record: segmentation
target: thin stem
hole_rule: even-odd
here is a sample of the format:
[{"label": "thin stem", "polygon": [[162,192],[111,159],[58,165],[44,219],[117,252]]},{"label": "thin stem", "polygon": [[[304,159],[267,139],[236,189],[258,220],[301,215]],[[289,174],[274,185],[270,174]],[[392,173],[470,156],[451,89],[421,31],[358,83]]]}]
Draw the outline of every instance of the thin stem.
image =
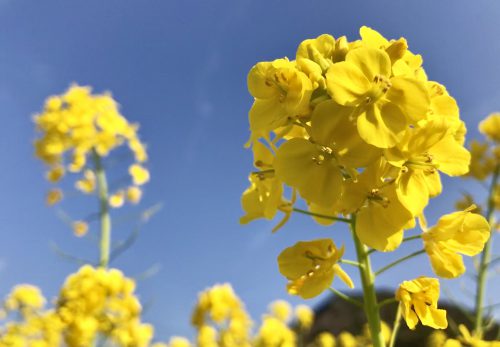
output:
[{"label": "thin stem", "polygon": [[389,298],[382,301],[378,304],[379,309],[380,308],[386,305],[392,304],[397,302],[397,300],[393,297],[391,298]]},{"label": "thin stem", "polygon": [[352,217],[351,229],[353,238],[355,245],[358,261],[361,265],[359,269],[363,291],[364,301],[364,310],[367,317],[370,333],[372,340],[373,347],[385,347],[385,342],[381,330],[381,323],[374,283],[375,277],[371,269],[370,259],[367,253],[367,247],[362,244],[356,234],[356,218],[354,214]]},{"label": "thin stem", "polygon": [[329,290],[333,292],[335,295],[344,300],[358,307],[363,307],[363,303],[355,299],[354,299],[343,293],[334,288],[330,287]]},{"label": "thin stem", "polygon": [[310,212],[309,211],[297,208],[293,208],[293,211],[296,212],[311,216],[325,219],[342,222],[351,224],[352,221],[353,220],[345,218],[330,216],[321,214]]},{"label": "thin stem", "polygon": [[395,319],[393,328],[389,345],[389,347],[394,347],[395,345],[397,335],[400,327],[401,319],[401,305],[398,305],[398,306]]},{"label": "thin stem", "polygon": [[340,263],[346,264],[358,267],[363,266],[363,265],[356,261],[345,259],[340,259],[339,262]]},{"label": "thin stem", "polygon": [[[475,307],[475,325],[474,330],[477,337],[482,338],[483,334],[483,312],[484,298],[486,287],[486,281],[488,266],[491,258],[492,236],[491,234],[481,254],[481,260],[479,266],[476,292]],[[494,193],[500,170],[500,165],[497,165],[494,171],[489,189],[487,209],[486,214],[486,218],[490,224],[490,225],[494,223],[493,216],[495,208],[494,197]]]},{"label": "thin stem", "polygon": [[111,220],[109,212],[108,197],[108,191],[106,174],[102,164],[101,158],[95,150],[93,154],[98,191],[100,224],[101,229],[100,238],[100,256],[99,265],[102,267],[108,267],[110,257],[111,235]]},{"label": "thin stem", "polygon": [[406,256],[399,259],[387,265],[375,272],[375,276],[377,276],[391,268],[400,263],[419,255],[425,253],[425,250],[420,250]]},{"label": "thin stem", "polygon": [[417,239],[421,239],[422,235],[413,235],[415,236],[411,236],[404,238],[403,238],[402,242],[405,242]]}]

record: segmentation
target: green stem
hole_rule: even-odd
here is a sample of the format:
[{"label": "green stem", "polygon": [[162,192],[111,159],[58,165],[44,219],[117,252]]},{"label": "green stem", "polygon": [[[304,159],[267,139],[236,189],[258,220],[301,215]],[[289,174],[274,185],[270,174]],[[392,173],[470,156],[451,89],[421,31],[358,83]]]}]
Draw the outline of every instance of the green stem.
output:
[{"label": "green stem", "polygon": [[400,327],[401,319],[401,305],[398,305],[398,306],[395,319],[393,328],[390,340],[389,347],[394,347],[395,345],[397,335]]},{"label": "green stem", "polygon": [[98,192],[99,204],[99,212],[101,232],[100,233],[100,256],[99,265],[102,267],[108,267],[110,257],[111,235],[111,221],[109,212],[108,195],[108,190],[106,174],[102,164],[101,157],[94,151],[93,155],[94,161]]},{"label": "green stem", "polygon": [[387,265],[375,272],[375,276],[377,276],[389,269],[400,263],[419,255],[425,253],[425,250],[420,250],[406,256],[399,259]]},{"label": "green stem", "polygon": [[310,212],[309,211],[297,208],[293,208],[293,211],[296,212],[311,216],[325,219],[347,223],[351,223],[352,222],[351,219],[344,218],[331,216],[321,214]]},{"label": "green stem", "polygon": [[351,228],[356,250],[358,262],[363,265],[359,267],[364,299],[364,310],[367,317],[370,333],[372,340],[373,347],[385,347],[385,344],[381,330],[381,323],[374,283],[375,277],[371,269],[370,259],[367,253],[367,247],[362,244],[356,234],[356,218],[353,214],[352,219]]},{"label": "green stem", "polygon": [[[475,325],[474,329],[477,337],[482,338],[483,334],[483,309],[486,286],[487,272],[491,256],[492,238],[491,234],[481,254],[481,259],[478,271],[477,282],[475,305]],[[497,165],[494,171],[489,190],[486,217],[491,226],[494,222],[493,216],[495,208],[494,199],[494,193],[500,170],[500,165]]]},{"label": "green stem", "polygon": [[340,259],[339,262],[340,263],[346,264],[358,267],[362,266],[359,262],[346,259]]},{"label": "green stem", "polygon": [[334,293],[334,294],[347,302],[348,302],[358,307],[363,307],[363,303],[355,299],[354,299],[343,293],[334,288],[330,287],[329,290]]},{"label": "green stem", "polygon": [[382,301],[378,304],[379,309],[380,308],[386,305],[392,304],[398,302],[394,297],[390,298],[389,298]]},{"label": "green stem", "polygon": [[405,242],[417,239],[421,239],[422,235],[413,235],[415,236],[411,236],[404,238],[403,238],[402,242]]}]

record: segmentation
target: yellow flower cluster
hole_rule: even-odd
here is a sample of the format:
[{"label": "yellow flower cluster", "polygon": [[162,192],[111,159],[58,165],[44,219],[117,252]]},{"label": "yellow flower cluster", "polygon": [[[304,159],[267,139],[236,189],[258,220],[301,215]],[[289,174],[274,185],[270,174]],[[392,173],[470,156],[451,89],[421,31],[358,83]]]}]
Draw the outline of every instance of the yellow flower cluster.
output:
[{"label": "yellow flower cluster", "polygon": [[11,321],[0,329],[0,347],[24,347],[28,346],[39,347],[58,347],[62,345],[70,347],[83,347],[92,346],[94,342],[104,339],[113,341],[116,345],[124,347],[149,347],[153,334],[153,326],[140,322],[141,306],[134,293],[135,285],[133,281],[123,276],[120,271],[113,269],[94,268],[90,266],[83,266],[78,272],[69,276],[61,290],[54,309],[44,310],[45,299],[38,288],[28,285],[16,286],[4,301],[4,309],[7,314],[19,312],[23,321]]},{"label": "yellow flower cluster", "polygon": [[135,283],[126,277],[118,270],[114,269],[94,268],[90,266],[84,266],[76,273],[69,276],[60,292],[56,309],[65,327],[64,336],[66,344],[70,347],[82,347],[90,345],[99,334],[110,338],[121,346],[135,347],[148,346],[153,334],[153,329],[151,325],[140,323],[141,305],[134,294]]},{"label": "yellow flower cluster", "polygon": [[[131,183],[128,187],[120,188],[110,194],[108,203],[110,207],[119,208],[127,201],[135,204],[140,201],[142,194],[141,186],[149,181],[149,171],[143,166],[147,159],[146,149],[143,143],[139,140],[137,132],[138,128],[137,124],[131,124],[120,114],[118,105],[109,93],[97,95],[91,94],[91,88],[72,85],[65,94],[49,97],[46,102],[43,112],[35,116],[34,120],[37,128],[41,135],[35,142],[36,155],[49,167],[46,177],[49,182],[56,183],[62,179],[67,171],[81,174],[75,183],[75,188],[85,194],[94,194],[99,187],[96,173],[101,165],[101,158],[106,157],[114,149],[122,145],[126,144],[133,154],[134,161],[129,167],[129,172]],[[61,201],[63,197],[62,189],[54,188],[48,192],[46,199],[48,205],[53,205]],[[75,235],[84,236],[83,228],[75,228]]]},{"label": "yellow flower cluster", "polygon": [[194,309],[192,317],[192,323],[198,331],[198,345],[201,347],[216,346],[226,347],[235,346],[249,346],[248,342],[252,323],[250,318],[246,312],[243,304],[229,284],[216,285],[200,293],[196,307]]},{"label": "yellow flower cluster", "polygon": [[[441,193],[440,172],[451,176],[464,175],[468,170],[470,154],[463,146],[465,127],[459,116],[458,107],[443,85],[428,79],[422,67],[422,57],[409,51],[405,38],[389,41],[372,29],[363,26],[360,31],[361,39],[350,43],[344,36],[336,39],[326,34],[299,44],[294,62],[284,58],[269,62],[260,62],[251,69],[248,76],[248,88],[255,100],[249,114],[251,137],[249,143],[253,149],[255,166],[259,171],[250,175],[251,186],[243,193],[242,204],[247,215],[240,220],[244,223],[257,218],[272,219],[279,210],[289,216],[294,199],[286,200],[283,196],[283,184],[288,185],[306,201],[311,211],[331,215],[357,213],[357,235],[364,244],[381,251],[393,250],[400,244],[404,229],[414,226],[414,218],[422,213],[429,199]],[[328,224],[329,220],[323,219],[321,224]]]},{"label": "yellow flower cluster", "polygon": [[57,182],[64,174],[64,153],[70,153],[71,161],[67,167],[69,171],[78,172],[84,169],[88,156],[94,151],[102,157],[107,156],[111,150],[126,142],[134,154],[137,162],[144,162],[147,158],[144,146],[137,137],[137,126],[129,124],[119,112],[117,104],[109,94],[97,95],[91,95],[91,88],[72,85],[64,95],[48,97],[43,112],[35,117],[36,126],[43,136],[35,141],[36,155],[51,167],[48,175],[49,180]]},{"label": "yellow flower cluster", "polygon": [[[295,60],[284,58],[256,64],[248,74],[248,90],[255,99],[249,113],[251,136],[247,145],[252,147],[256,171],[250,174],[251,185],[243,194],[241,202],[245,214],[239,221],[244,224],[258,218],[273,219],[279,211],[285,214],[277,228],[281,227],[295,209],[296,196],[300,195],[307,204],[309,212],[319,224],[328,225],[337,220],[348,221],[362,244],[382,252],[395,250],[402,243],[404,230],[416,227],[416,219],[424,220],[423,212],[430,199],[442,193],[441,173],[451,176],[459,176],[468,173],[471,155],[464,146],[466,127],[460,118],[457,103],[443,85],[429,79],[422,66],[422,56],[410,52],[406,39],[388,40],[371,28],[361,27],[360,32],[361,39],[350,43],[345,37],[335,38],[326,34],[302,42],[296,51]],[[423,241],[434,270],[439,276],[448,278],[460,276],[465,270],[460,253],[470,256],[478,254],[489,237],[490,229],[486,220],[467,206],[465,210],[442,217],[437,225],[424,232]],[[329,287],[336,274],[350,287],[354,285],[339,265],[344,252],[328,238],[298,243],[283,251],[278,258],[279,270],[288,280],[288,292],[306,298],[315,297]],[[482,122],[481,130],[496,142],[500,138],[500,119]],[[285,186],[291,187],[291,197],[285,198]]]}]

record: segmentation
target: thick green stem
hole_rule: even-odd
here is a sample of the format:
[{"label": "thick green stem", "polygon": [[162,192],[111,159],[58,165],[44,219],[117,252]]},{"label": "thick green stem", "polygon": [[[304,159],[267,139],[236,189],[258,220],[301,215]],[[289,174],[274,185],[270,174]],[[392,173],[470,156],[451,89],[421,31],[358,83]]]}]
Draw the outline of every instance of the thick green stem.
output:
[{"label": "thick green stem", "polygon": [[[481,338],[483,335],[483,309],[487,278],[488,266],[490,262],[492,242],[492,234],[486,243],[482,253],[481,254],[481,259],[478,270],[475,306],[475,335]],[[494,194],[500,170],[500,165],[497,165],[493,174],[489,190],[486,217],[490,225],[494,224],[494,212],[495,208],[494,199]]]},{"label": "thick green stem", "polygon": [[111,221],[109,212],[108,195],[108,190],[106,174],[102,164],[101,158],[94,150],[94,156],[93,154],[97,184],[99,202],[100,232],[100,256],[99,265],[102,267],[108,267],[110,256],[111,234]]},{"label": "thick green stem", "polygon": [[359,268],[363,292],[364,302],[364,310],[367,317],[373,347],[385,347],[385,344],[381,330],[381,323],[379,309],[377,301],[374,282],[375,277],[371,269],[370,259],[367,253],[367,247],[363,245],[357,236],[355,231],[356,229],[356,220],[354,215],[352,218],[351,228],[356,250],[358,262],[362,265]]}]

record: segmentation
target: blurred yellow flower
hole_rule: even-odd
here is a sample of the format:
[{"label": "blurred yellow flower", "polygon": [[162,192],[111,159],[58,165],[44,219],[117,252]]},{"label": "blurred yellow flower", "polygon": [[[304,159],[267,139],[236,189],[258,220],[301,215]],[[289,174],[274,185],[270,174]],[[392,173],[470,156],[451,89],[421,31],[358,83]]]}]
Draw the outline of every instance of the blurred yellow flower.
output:
[{"label": "blurred yellow flower", "polygon": [[74,221],[72,225],[73,229],[73,233],[78,237],[82,237],[86,235],[88,231],[89,228],[87,223],[83,221]]},{"label": "blurred yellow flower", "polygon": [[308,330],[311,328],[314,321],[314,312],[309,306],[303,305],[298,305],[295,309],[295,316],[298,325],[301,330]]},{"label": "blurred yellow flower", "polygon": [[46,203],[50,206],[52,206],[59,202],[63,199],[63,193],[61,189],[57,188],[49,190],[46,196]]},{"label": "blurred yellow flower", "polygon": [[138,164],[134,164],[129,167],[129,173],[132,177],[133,183],[138,186],[142,185],[149,181],[150,177],[149,171],[140,165]]},{"label": "blurred yellow flower", "polygon": [[283,300],[276,300],[270,304],[269,310],[273,316],[280,320],[284,322],[287,322],[290,318],[292,312],[292,308],[290,304],[287,302]]},{"label": "blurred yellow flower", "polygon": [[142,197],[142,189],[136,186],[131,186],[127,188],[126,195],[127,200],[132,203],[134,204],[138,204]]},{"label": "blurred yellow flower", "polygon": [[479,131],[483,134],[489,139],[496,142],[500,142],[500,113],[491,113],[487,118],[480,122],[479,127]]},{"label": "blurred yellow flower", "polygon": [[112,208],[118,208],[123,206],[125,199],[125,193],[123,190],[119,190],[110,196],[108,200],[109,204]]},{"label": "blurred yellow flower", "polygon": [[84,177],[75,183],[75,187],[82,192],[88,194],[93,193],[96,187],[96,177],[94,171],[89,169],[85,169],[83,173]]}]

